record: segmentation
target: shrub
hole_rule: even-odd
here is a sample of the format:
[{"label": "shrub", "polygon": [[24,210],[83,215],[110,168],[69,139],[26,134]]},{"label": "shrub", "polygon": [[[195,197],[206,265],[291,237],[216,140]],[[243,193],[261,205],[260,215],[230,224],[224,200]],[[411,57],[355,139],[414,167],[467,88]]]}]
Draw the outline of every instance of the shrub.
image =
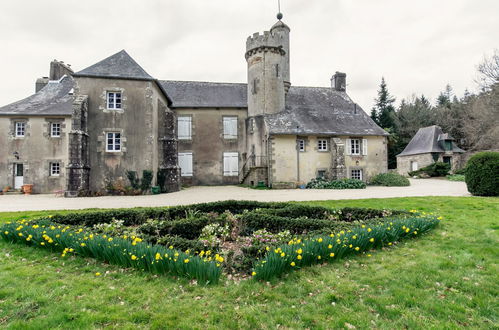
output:
[{"label": "shrub", "polygon": [[345,179],[336,180],[328,181],[322,178],[317,178],[311,180],[306,186],[307,189],[362,189],[366,188],[366,184],[361,180],[345,178]]},{"label": "shrub", "polygon": [[209,247],[202,243],[197,240],[191,240],[187,239],[177,236],[170,236],[166,235],[168,236],[163,236],[157,239],[156,243],[164,246],[168,247],[172,246],[174,249],[184,251],[189,250],[193,252],[198,252],[211,249],[213,250],[213,247]]},{"label": "shrub", "polygon": [[465,175],[459,174],[454,174],[452,175],[447,175],[446,178],[451,181],[460,181],[464,182],[465,180]]},{"label": "shrub", "polygon": [[415,216],[414,217],[401,219],[370,227],[358,227],[346,232],[342,232],[323,237],[318,237],[307,240],[295,239],[287,244],[274,249],[268,252],[263,260],[256,262],[252,274],[256,280],[268,280],[274,277],[278,277],[285,273],[305,266],[332,261],[343,257],[350,254],[362,253],[371,249],[378,248],[385,246],[402,239],[416,237],[436,227],[439,221],[436,217],[430,216],[423,217]]},{"label": "shrub", "polygon": [[460,168],[462,169],[459,169],[455,171],[454,170],[454,174],[459,175],[465,175],[465,173],[466,169],[464,168]]},{"label": "shrub", "polygon": [[220,263],[205,259],[159,245],[152,245],[141,242],[140,238],[116,237],[96,234],[67,226],[55,225],[43,225],[35,224],[22,220],[15,223],[9,223],[1,227],[0,236],[7,241],[14,243],[21,243],[36,247],[62,252],[63,257],[68,253],[96,259],[125,267],[130,267],[160,274],[168,274],[196,279],[202,283],[217,283],[221,274]]},{"label": "shrub", "polygon": [[499,152],[480,152],[471,157],[468,161],[466,167],[465,179],[468,190],[471,194],[479,196],[499,196]]},{"label": "shrub", "polygon": [[150,190],[153,176],[153,171],[149,170],[143,170],[143,173],[140,187],[143,192],[146,192]]},{"label": "shrub", "polygon": [[409,176],[420,176],[423,174],[425,174],[431,177],[436,177],[445,176],[450,173],[449,172],[451,168],[451,165],[443,162],[436,162],[432,164],[422,168],[416,171],[408,172]]},{"label": "shrub", "polygon": [[410,184],[409,180],[403,176],[399,174],[395,173],[380,173],[372,178],[370,182],[370,184],[374,185],[383,186],[409,186]]},{"label": "shrub", "polygon": [[140,187],[140,180],[137,175],[137,172],[135,171],[127,171],[126,174],[132,188],[136,190],[138,190]]}]

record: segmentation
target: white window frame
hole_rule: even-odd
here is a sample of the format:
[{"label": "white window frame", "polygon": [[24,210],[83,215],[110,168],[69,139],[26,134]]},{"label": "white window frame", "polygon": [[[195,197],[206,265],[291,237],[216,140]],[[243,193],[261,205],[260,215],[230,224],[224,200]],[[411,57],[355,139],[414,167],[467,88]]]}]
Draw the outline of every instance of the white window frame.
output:
[{"label": "white window frame", "polygon": [[121,152],[122,150],[122,134],[119,132],[106,132],[105,138],[106,148],[106,152]]},{"label": "white window frame", "polygon": [[305,140],[303,139],[298,139],[297,141],[298,149],[300,152],[304,152],[306,151]]},{"label": "white window frame", "polygon": [[317,150],[320,151],[328,151],[329,149],[329,144],[327,139],[318,139],[317,142]]},{"label": "white window frame", "polygon": [[107,109],[110,110],[121,110],[122,108],[122,103],[123,101],[122,96],[122,92],[116,91],[108,91],[106,94],[106,99]]},{"label": "white window frame", "polygon": [[[184,177],[192,177],[193,175],[193,153],[191,152],[179,152],[178,155],[179,165],[181,169],[181,176]],[[184,169],[182,169],[181,163],[185,162],[181,159],[189,159],[190,157],[190,164],[191,165],[187,166],[187,170],[186,170],[184,165]],[[190,171],[189,169],[190,166]]]},{"label": "white window frame", "polygon": [[[192,140],[192,116],[178,116],[177,119],[177,138],[180,140]],[[185,132],[184,129],[184,125],[185,127]]]},{"label": "white window frame", "polygon": [[53,122],[51,123],[50,124],[50,136],[53,137],[61,137],[62,127],[61,123]]},{"label": "white window frame", "polygon": [[15,137],[25,137],[26,129],[26,122],[18,121],[19,122],[15,122]]},{"label": "white window frame", "polygon": [[[317,169],[317,173],[316,177],[319,178],[326,178],[327,172],[327,170],[323,169],[319,169],[318,171]],[[321,177],[320,173],[323,172],[323,174]]]},{"label": "white window frame", "polygon": [[361,155],[361,139],[350,139],[350,147],[349,145],[351,155]]},{"label": "white window frame", "polygon": [[[363,180],[363,170],[361,169],[351,169],[350,174],[350,178],[354,179]],[[358,175],[354,175],[354,171],[357,172],[358,170]]]},{"label": "white window frame", "polygon": [[223,135],[224,139],[237,139],[238,137],[238,117],[236,116],[224,116],[223,119]]},{"label": "white window frame", "polygon": [[239,153],[237,152],[224,152],[223,155],[223,176],[238,176],[239,174]]},{"label": "white window frame", "polygon": [[58,162],[51,162],[50,165],[50,176],[60,176],[60,163]]}]

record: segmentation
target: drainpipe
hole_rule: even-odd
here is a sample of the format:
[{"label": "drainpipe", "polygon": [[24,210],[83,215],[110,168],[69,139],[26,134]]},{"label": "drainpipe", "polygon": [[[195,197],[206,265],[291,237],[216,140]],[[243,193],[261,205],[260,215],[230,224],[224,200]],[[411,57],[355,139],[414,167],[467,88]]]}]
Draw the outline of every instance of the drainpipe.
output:
[{"label": "drainpipe", "polygon": [[[298,136],[297,134],[296,143],[297,161],[297,183],[300,183],[300,154],[299,141]],[[298,134],[299,128],[299,126],[296,127]]]}]

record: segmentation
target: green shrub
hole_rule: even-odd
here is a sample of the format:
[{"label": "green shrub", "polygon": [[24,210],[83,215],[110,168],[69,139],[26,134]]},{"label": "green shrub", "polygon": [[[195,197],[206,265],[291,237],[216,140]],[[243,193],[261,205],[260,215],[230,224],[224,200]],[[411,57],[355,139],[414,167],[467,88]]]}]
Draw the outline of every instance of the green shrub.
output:
[{"label": "green shrub", "polygon": [[166,185],[167,172],[166,169],[159,169],[157,175],[157,185],[160,186],[160,190],[162,193],[166,193],[167,192]]},{"label": "green shrub", "polygon": [[471,157],[468,161],[466,167],[465,179],[468,190],[471,194],[479,196],[499,196],[499,152],[480,152]]},{"label": "green shrub", "polygon": [[149,170],[143,170],[143,173],[140,187],[143,192],[146,192],[150,190],[153,177],[153,171]]},{"label": "green shrub", "polygon": [[423,174],[425,174],[431,177],[438,177],[445,176],[450,173],[449,172],[451,168],[451,165],[447,163],[441,162],[436,162],[432,164],[422,168],[416,171],[408,172],[408,175],[412,177],[415,176],[420,176]]},{"label": "green shrub", "polygon": [[306,186],[307,189],[362,189],[366,188],[366,184],[361,180],[345,178],[345,179],[336,180],[328,181],[322,178],[317,178],[311,180]]},{"label": "green shrub", "polygon": [[460,181],[464,182],[465,180],[465,175],[458,174],[454,174],[452,175],[447,175],[446,178],[451,181]]},{"label": "green shrub", "polygon": [[137,175],[137,172],[135,171],[127,171],[126,174],[131,186],[133,189],[138,190],[140,187],[140,180]]},{"label": "green shrub", "polygon": [[9,223],[1,227],[0,235],[4,240],[14,243],[21,243],[31,246],[62,252],[62,256],[69,254],[74,254],[95,259],[124,267],[130,267],[160,274],[168,274],[196,279],[202,283],[217,283],[221,274],[220,264],[189,254],[159,245],[146,244],[137,238],[129,239],[96,234],[67,226],[53,225],[46,226],[32,223],[22,220],[15,223]]},{"label": "green shrub", "polygon": [[399,174],[395,173],[380,173],[372,178],[370,182],[370,184],[374,185],[383,186],[409,186],[410,184],[409,180],[403,176]]},{"label": "green shrub", "polygon": [[156,242],[158,244],[168,247],[172,246],[174,249],[184,251],[189,250],[193,252],[198,252],[211,249],[213,250],[213,247],[209,247],[197,240],[191,240],[183,238],[179,236],[163,236],[158,238]]},{"label": "green shrub", "polygon": [[465,175],[465,173],[466,169],[464,168],[460,168],[462,169],[459,169],[455,171],[454,170],[454,174],[459,175]]},{"label": "green shrub", "polygon": [[397,220],[374,226],[353,228],[348,232],[342,232],[328,236],[305,240],[295,239],[289,244],[283,245],[268,252],[263,260],[255,262],[252,276],[258,280],[268,280],[274,277],[278,277],[289,271],[311,265],[333,261],[351,254],[362,253],[369,250],[382,247],[403,239],[416,237],[432,229],[438,225],[439,221],[436,217],[430,216],[422,217],[416,216]]}]

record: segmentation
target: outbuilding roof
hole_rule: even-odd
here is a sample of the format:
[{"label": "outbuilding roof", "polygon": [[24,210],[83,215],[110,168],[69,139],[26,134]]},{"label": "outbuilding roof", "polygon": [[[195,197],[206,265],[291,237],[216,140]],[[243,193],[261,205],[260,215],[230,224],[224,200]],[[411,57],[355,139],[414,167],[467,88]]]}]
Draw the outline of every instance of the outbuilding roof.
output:
[{"label": "outbuilding roof", "polygon": [[450,140],[452,144],[452,152],[462,153],[464,150],[460,148],[454,143],[452,138],[449,134],[444,134],[441,127],[435,125],[427,127],[420,128],[403,151],[398,156],[404,156],[427,153],[442,153],[446,151],[443,146],[440,141]]},{"label": "outbuilding roof", "polygon": [[64,76],[59,80],[51,81],[50,80],[46,86],[36,93],[26,98],[2,107],[0,109],[0,115],[7,115],[12,116],[19,115],[42,116],[59,115],[64,116],[68,116],[72,115],[73,96],[71,92],[74,86],[74,80],[68,76]]}]

